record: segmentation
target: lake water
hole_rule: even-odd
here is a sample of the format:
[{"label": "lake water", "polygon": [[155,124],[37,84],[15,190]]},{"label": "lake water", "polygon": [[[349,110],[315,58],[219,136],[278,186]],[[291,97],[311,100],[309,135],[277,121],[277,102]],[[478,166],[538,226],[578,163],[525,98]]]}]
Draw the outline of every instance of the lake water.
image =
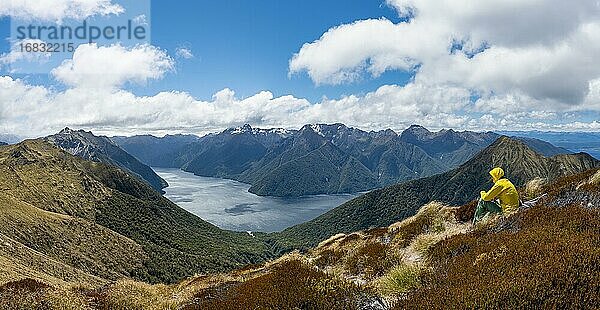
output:
[{"label": "lake water", "polygon": [[169,183],[169,187],[165,189],[165,197],[169,199],[184,209],[221,228],[230,230],[241,231],[271,232],[280,231],[288,227],[308,221],[334,208],[357,196],[355,195],[322,195],[293,198],[261,197],[248,192],[250,185],[231,180],[196,176],[178,169],[153,168],[159,175]]}]

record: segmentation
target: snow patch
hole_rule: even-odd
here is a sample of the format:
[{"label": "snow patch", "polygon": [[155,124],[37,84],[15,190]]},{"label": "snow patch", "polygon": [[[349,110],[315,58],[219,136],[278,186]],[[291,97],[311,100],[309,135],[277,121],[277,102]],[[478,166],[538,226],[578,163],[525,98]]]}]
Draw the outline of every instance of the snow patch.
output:
[{"label": "snow patch", "polygon": [[310,126],[313,131],[319,135],[323,137],[325,137],[325,135],[323,134],[321,126],[317,124],[311,124]]}]

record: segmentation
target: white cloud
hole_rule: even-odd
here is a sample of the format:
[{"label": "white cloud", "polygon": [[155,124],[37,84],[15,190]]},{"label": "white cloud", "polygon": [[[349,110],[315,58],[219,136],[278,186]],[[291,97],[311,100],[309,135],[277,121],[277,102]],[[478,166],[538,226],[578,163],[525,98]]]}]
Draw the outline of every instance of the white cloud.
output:
[{"label": "white cloud", "polygon": [[194,56],[193,52],[188,48],[180,47],[176,49],[176,56],[180,58],[189,59],[194,58]]},{"label": "white cloud", "polygon": [[[396,8],[401,16],[410,18],[409,22],[395,23],[385,19],[359,21],[330,29],[318,40],[306,44],[290,60],[290,73],[306,72],[316,84],[335,84],[351,82],[366,74],[376,77],[388,70],[415,70],[415,83],[434,87],[446,85],[465,88],[489,99],[508,98],[527,98],[525,103],[515,104],[513,108],[530,109],[532,104],[543,103],[544,107],[559,111],[576,108],[585,109],[591,107],[588,101],[591,81],[600,78],[600,67],[597,63],[597,57],[600,53],[600,2],[596,0],[563,1],[559,0],[476,0],[388,0],[389,4]],[[462,51],[450,52],[453,44],[462,45]]]},{"label": "white cloud", "polygon": [[117,88],[127,82],[143,83],[153,79],[160,79],[169,71],[173,69],[174,64],[173,59],[163,51],[151,45],[139,45],[129,48],[119,45],[99,46],[94,43],[81,45],[75,50],[72,59],[65,60],[60,66],[52,70],[51,74],[58,80],[70,86],[90,88]]},{"label": "white cloud", "polygon": [[589,92],[585,100],[585,101],[584,105],[588,107],[593,108],[597,110],[600,110],[600,78],[590,81],[589,86],[590,91]]},{"label": "white cloud", "polygon": [[0,55],[0,69],[3,66],[10,66],[16,63],[21,61],[41,63],[48,61],[51,57],[51,53],[47,52],[27,52],[24,47],[27,45],[33,46],[35,44],[41,45],[46,43],[44,41],[37,39],[27,39],[23,40],[14,42],[11,46],[11,51]]},{"label": "white cloud", "polygon": [[[240,98],[230,89],[220,90],[209,100],[200,100],[185,92],[162,92],[152,96],[139,96],[125,89],[127,83],[145,83],[163,78],[174,66],[174,61],[166,52],[148,44],[129,48],[118,45],[100,47],[94,44],[79,46],[73,56],[52,71],[53,77],[67,86],[65,90],[33,85],[10,76],[0,76],[0,132],[31,136],[51,134],[66,126],[88,129],[103,134],[175,133],[179,132],[200,134],[246,123],[264,127],[298,128],[306,123],[337,122],[368,130],[394,129],[399,131],[416,122],[434,129],[447,128],[481,130],[543,129],[597,130],[600,125],[595,119],[600,118],[600,67],[596,63],[596,55],[600,54],[600,22],[593,20],[594,8],[581,1],[574,1],[574,9],[556,1],[523,0],[495,1],[398,1],[394,2],[400,13],[413,12],[417,16],[409,22],[396,24],[384,19],[361,21],[331,29],[315,42],[307,44],[290,61],[290,73],[306,71],[315,82],[336,84],[353,81],[365,74],[377,76],[388,70],[415,70],[416,76],[407,85],[385,85],[369,93],[313,102],[290,95],[277,97],[267,90],[246,98]],[[520,23],[519,14],[507,14],[527,8],[526,17],[531,19],[531,30]],[[542,14],[554,15],[556,10],[564,10],[555,25],[543,18]],[[463,52],[450,53],[450,44],[457,40],[463,42]],[[193,56],[192,50],[181,48],[176,51],[176,57]],[[471,54],[485,42],[490,45],[484,52]],[[552,2],[557,8],[537,7]],[[497,22],[510,15],[511,19],[504,24]],[[583,121],[581,111],[585,111],[588,121]]]},{"label": "white cloud", "polygon": [[150,24],[148,24],[147,16],[144,14],[136,16],[132,20],[133,22],[138,25],[142,25],[146,26]]},{"label": "white cloud", "polygon": [[110,0],[0,0],[0,16],[9,16],[21,19],[30,20],[34,19],[39,20],[60,22],[65,19],[70,18],[80,20],[96,15],[117,15],[124,12],[123,7],[114,3]]},{"label": "white cloud", "polygon": [[226,89],[216,93],[211,100],[205,101],[197,99],[185,92],[164,92],[151,96],[137,96],[130,92],[120,89],[72,87],[64,91],[56,91],[40,86],[32,86],[23,81],[8,76],[0,77],[0,132],[29,136],[36,136],[54,133],[66,126],[93,130],[102,134],[162,134],[179,132],[202,134],[221,130],[227,127],[250,123],[256,126],[298,128],[306,123],[339,122],[367,130],[380,130],[386,128],[401,130],[414,123],[422,124],[433,129],[450,128],[479,130],[524,129],[550,129],[593,130],[599,126],[597,122],[575,122],[571,120],[561,121],[566,115],[539,110],[525,113],[507,114],[490,112],[481,117],[474,113],[464,113],[477,109],[470,101],[470,93],[461,88],[442,87],[432,88],[413,83],[403,86],[387,85],[363,96],[351,96],[314,103],[292,96],[276,97],[268,90],[246,98],[238,98],[232,90]]},{"label": "white cloud", "polygon": [[375,77],[387,70],[396,69],[409,70],[419,63],[419,59],[424,53],[433,50],[443,50],[447,43],[440,40],[421,41],[427,37],[418,37],[416,32],[407,31],[406,27],[400,27],[385,19],[377,20],[364,20],[330,29],[317,41],[305,44],[301,49],[290,61],[290,73],[297,73],[305,70],[317,84],[339,84],[356,80],[366,70]]}]

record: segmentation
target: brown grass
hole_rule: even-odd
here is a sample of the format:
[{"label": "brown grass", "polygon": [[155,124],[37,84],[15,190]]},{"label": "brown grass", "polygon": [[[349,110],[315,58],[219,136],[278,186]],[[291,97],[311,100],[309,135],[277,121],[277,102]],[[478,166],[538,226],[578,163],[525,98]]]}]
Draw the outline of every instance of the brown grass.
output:
[{"label": "brown grass", "polygon": [[193,303],[187,305],[185,309],[232,309],[328,309],[359,309],[362,300],[368,298],[370,293],[361,289],[354,284],[328,275],[303,262],[296,260],[289,260],[277,266],[271,272],[240,284],[234,283],[228,283],[199,292],[195,297]]},{"label": "brown grass", "polygon": [[548,194],[548,198],[551,199],[556,198],[566,193],[573,192],[578,190],[586,190],[590,192],[595,192],[597,193],[600,189],[600,185],[591,183],[588,181],[592,180],[597,173],[600,173],[600,170],[596,169],[595,170],[591,170],[581,173],[560,178],[549,184],[543,190]]},{"label": "brown grass", "polygon": [[536,207],[516,215],[519,219],[521,229],[496,232],[492,230],[480,230],[467,234],[456,235],[437,244],[429,252],[433,271],[424,276],[424,288],[410,293],[407,298],[397,305],[397,309],[458,309],[471,308],[504,309],[516,308],[525,309],[565,309],[570,308],[593,309],[600,305],[600,218],[597,212],[578,207],[553,208],[545,207]]},{"label": "brown grass", "polygon": [[539,177],[527,182],[527,183],[524,190],[524,199],[527,200],[533,199],[540,196],[544,193],[544,188],[547,184],[547,180]]},{"label": "brown grass", "polygon": [[591,185],[596,186],[600,186],[600,170],[598,170],[598,172],[591,177],[589,183]]},{"label": "brown grass", "polygon": [[408,292],[417,289],[421,284],[421,268],[416,265],[411,265],[402,263],[393,268],[384,276],[378,280],[378,284],[379,290],[383,295],[388,296],[399,297]]},{"label": "brown grass", "polygon": [[394,266],[397,261],[395,261],[393,253],[388,249],[388,247],[378,242],[368,242],[360,247],[346,259],[344,268],[350,273],[356,275],[364,275],[364,277],[370,279],[382,276],[387,271]]},{"label": "brown grass", "polygon": [[478,200],[474,200],[469,203],[459,207],[456,213],[456,220],[460,222],[470,222],[473,220],[477,206],[478,202]]},{"label": "brown grass", "polygon": [[314,261],[313,263],[317,266],[321,268],[323,268],[327,266],[331,266],[337,264],[341,261],[345,254],[345,251],[341,250],[331,249],[327,249],[320,252],[317,257]]}]

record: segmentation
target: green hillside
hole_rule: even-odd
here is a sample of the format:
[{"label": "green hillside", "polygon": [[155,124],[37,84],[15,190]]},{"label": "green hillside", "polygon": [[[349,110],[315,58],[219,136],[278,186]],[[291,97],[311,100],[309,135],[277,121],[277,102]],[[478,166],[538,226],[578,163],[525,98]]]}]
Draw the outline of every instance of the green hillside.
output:
[{"label": "green hillside", "polygon": [[0,233],[46,256],[92,275],[109,279],[127,276],[151,282],[171,282],[193,274],[226,270],[246,264],[260,262],[272,255],[266,245],[247,234],[224,231],[183,210],[160,195],[145,183],[117,168],[99,163],[82,160],[42,141],[34,140],[0,149],[1,220]]}]

